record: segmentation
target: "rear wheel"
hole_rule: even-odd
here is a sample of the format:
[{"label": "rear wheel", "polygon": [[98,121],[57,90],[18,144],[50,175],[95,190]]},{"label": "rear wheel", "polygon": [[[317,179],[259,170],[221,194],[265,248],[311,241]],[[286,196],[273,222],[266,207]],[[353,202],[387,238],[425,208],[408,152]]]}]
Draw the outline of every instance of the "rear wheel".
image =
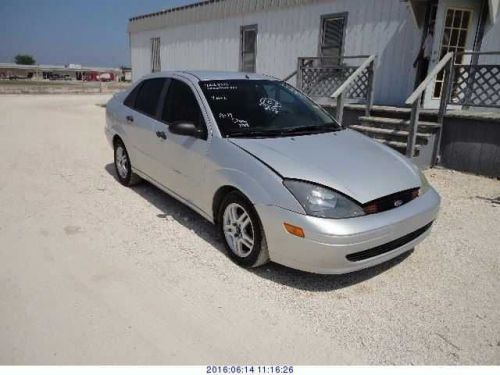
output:
[{"label": "rear wheel", "polygon": [[227,251],[230,257],[241,266],[248,267],[256,267],[266,263],[269,261],[267,246],[261,223],[256,211],[252,204],[241,194],[237,192],[230,192],[223,200],[220,207],[218,221],[221,234]]},{"label": "rear wheel", "polygon": [[125,146],[122,141],[118,139],[115,143],[114,148],[114,162],[116,174],[119,182],[125,186],[131,186],[137,183],[141,180],[139,176],[132,172],[132,168],[129,156]]}]

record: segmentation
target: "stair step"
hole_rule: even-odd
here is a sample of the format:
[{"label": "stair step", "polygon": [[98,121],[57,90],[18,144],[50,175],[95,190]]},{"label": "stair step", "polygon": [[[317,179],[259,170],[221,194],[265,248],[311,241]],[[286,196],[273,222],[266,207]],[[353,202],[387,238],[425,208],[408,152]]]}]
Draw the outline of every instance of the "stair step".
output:
[{"label": "stair step", "polygon": [[[409,132],[405,130],[398,130],[382,128],[366,126],[362,125],[351,125],[350,128],[364,133],[368,133],[376,135],[392,136],[403,137],[408,137]],[[421,133],[417,133],[417,137],[426,139],[430,138],[430,134]]]},{"label": "stair step", "polygon": [[[376,141],[383,144],[396,149],[400,150],[405,151],[407,147],[407,143],[405,142],[392,141],[383,139],[373,138]],[[421,149],[421,145],[415,145],[415,151],[419,151]]]},{"label": "stair step", "polygon": [[[387,117],[365,116],[359,116],[359,120],[364,123],[369,123],[387,125],[393,126],[404,127],[408,128],[410,124],[409,120],[391,118]],[[423,127],[429,129],[437,129],[441,127],[441,126],[438,122],[418,121],[419,127]]]}]

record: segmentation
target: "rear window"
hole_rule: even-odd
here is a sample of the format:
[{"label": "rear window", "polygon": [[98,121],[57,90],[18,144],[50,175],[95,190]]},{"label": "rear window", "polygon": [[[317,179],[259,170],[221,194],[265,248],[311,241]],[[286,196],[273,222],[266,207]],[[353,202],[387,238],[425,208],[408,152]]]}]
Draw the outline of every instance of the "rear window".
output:
[{"label": "rear window", "polygon": [[165,78],[156,78],[150,79],[144,81],[139,91],[136,99],[134,108],[138,111],[150,116],[153,117],[156,115],[157,108],[159,103],[160,95],[162,91],[165,80]]}]

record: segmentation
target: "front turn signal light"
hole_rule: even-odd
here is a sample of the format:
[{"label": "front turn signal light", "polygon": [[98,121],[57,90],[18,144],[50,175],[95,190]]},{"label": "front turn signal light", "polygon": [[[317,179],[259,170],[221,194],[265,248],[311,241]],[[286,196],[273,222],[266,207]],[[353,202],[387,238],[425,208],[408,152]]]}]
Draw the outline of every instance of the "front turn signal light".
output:
[{"label": "front turn signal light", "polygon": [[287,232],[298,237],[304,238],[305,237],[303,229],[299,227],[292,225],[288,223],[284,223],[284,226]]}]

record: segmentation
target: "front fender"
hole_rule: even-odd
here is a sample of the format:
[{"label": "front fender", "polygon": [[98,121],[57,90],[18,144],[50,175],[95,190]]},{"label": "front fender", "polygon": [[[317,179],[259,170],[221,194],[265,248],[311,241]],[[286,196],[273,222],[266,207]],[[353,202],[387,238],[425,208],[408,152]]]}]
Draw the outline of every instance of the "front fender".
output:
[{"label": "front fender", "polygon": [[233,187],[239,190],[255,205],[272,205],[304,214],[304,210],[292,195],[284,186],[282,177],[269,167],[253,156],[237,146],[225,139],[215,138],[213,144],[209,158],[210,162],[206,171],[206,185],[207,197],[204,209],[207,212],[212,212],[212,206],[214,197],[219,189],[228,186]]}]

